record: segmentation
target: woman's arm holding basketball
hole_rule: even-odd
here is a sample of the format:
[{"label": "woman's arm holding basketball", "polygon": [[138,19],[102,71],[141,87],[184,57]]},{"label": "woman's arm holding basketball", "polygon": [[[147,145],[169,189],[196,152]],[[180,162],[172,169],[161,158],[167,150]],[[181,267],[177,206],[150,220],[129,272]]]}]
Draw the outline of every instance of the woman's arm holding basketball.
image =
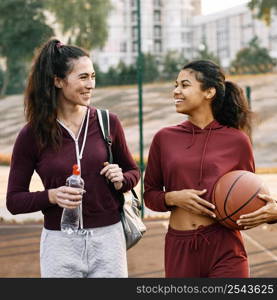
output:
[{"label": "woman's arm holding basketball", "polygon": [[[261,195],[260,193],[259,197],[267,202],[265,206],[249,214],[241,215],[237,222],[240,225],[244,226],[245,229],[249,229],[255,227],[264,223],[269,223],[269,224],[277,222],[277,201],[271,197],[267,195]],[[253,151],[252,146],[249,140],[247,139],[246,143],[240,143],[244,146],[244,150],[242,153],[241,159],[241,163],[244,168],[249,171],[255,172],[255,165]]]},{"label": "woman's arm holding basketball", "polygon": [[236,222],[240,225],[244,226],[244,229],[249,229],[255,227],[264,223],[267,223],[272,224],[277,222],[277,200],[268,195],[259,194],[258,196],[267,202],[263,207],[259,209],[254,212],[240,216],[239,220]]}]

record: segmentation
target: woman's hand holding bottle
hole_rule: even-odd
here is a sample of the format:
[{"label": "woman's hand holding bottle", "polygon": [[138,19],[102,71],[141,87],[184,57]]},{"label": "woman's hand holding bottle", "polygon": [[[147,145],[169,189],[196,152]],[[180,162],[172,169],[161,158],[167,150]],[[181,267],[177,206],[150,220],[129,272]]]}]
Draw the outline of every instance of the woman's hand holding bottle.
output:
[{"label": "woman's hand holding bottle", "polygon": [[65,186],[61,186],[61,187],[54,189],[49,189],[48,192],[49,201],[53,204],[56,204],[63,208],[66,208],[73,209],[77,207],[81,204],[82,198],[84,196],[82,196],[85,191],[81,189]]}]

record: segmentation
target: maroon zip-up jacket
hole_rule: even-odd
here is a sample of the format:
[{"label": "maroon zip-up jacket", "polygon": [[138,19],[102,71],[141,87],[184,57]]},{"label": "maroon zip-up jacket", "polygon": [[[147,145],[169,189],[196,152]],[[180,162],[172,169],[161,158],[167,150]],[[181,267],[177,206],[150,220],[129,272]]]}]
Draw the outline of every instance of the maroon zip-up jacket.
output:
[{"label": "maroon zip-up jacket", "polygon": [[[7,208],[13,214],[29,213],[41,210],[44,215],[44,228],[51,230],[60,230],[60,222],[63,209],[57,205],[51,204],[48,197],[48,189],[56,188],[65,185],[66,179],[72,172],[72,165],[76,163],[76,159],[75,142],[66,130],[61,126],[63,134],[62,141],[62,146],[59,151],[55,151],[51,148],[46,148],[40,154],[37,147],[36,138],[30,126],[27,123],[20,132],[16,140],[13,151],[7,191]],[[91,228],[110,225],[120,221],[118,193],[111,184],[109,185],[103,175],[100,175],[100,171],[103,167],[103,163],[108,160],[108,151],[100,128],[95,107],[90,107],[89,122],[86,142],[81,163],[81,175],[84,180],[86,192],[83,197],[83,228]],[[122,168],[124,177],[123,186],[120,191],[124,192],[128,191],[138,183],[140,176],[139,170],[128,149],[122,127],[119,120],[115,114],[110,113],[110,124],[114,162]],[[40,177],[45,189],[44,191],[30,192],[29,189],[30,180],[34,171],[36,171]],[[85,125],[84,123],[79,140],[79,147],[81,148],[84,136]]]},{"label": "maroon zip-up jacket", "polygon": [[255,166],[252,148],[249,138],[241,130],[221,125],[215,120],[202,129],[196,126],[190,122],[186,121],[176,126],[167,127],[160,130],[154,137],[150,148],[144,183],[145,188],[144,197],[145,205],[152,210],[165,212],[173,208],[165,205],[165,193],[185,189],[193,189],[200,190],[207,189],[207,192],[202,196],[205,200],[210,201],[214,184],[221,176],[230,171],[237,170],[244,170],[255,172]]}]

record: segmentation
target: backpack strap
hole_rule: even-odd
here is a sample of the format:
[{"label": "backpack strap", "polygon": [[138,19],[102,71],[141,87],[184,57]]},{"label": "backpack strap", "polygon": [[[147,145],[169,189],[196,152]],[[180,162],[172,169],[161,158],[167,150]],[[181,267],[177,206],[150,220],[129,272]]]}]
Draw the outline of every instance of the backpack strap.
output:
[{"label": "backpack strap", "polygon": [[113,163],[113,156],[111,147],[112,145],[112,140],[110,134],[110,127],[109,116],[109,112],[110,111],[106,110],[97,109],[98,118],[100,127],[105,141],[107,146],[109,157],[109,163]]},{"label": "backpack strap", "polygon": [[[107,110],[97,109],[97,113],[100,126],[102,133],[108,149],[109,159],[109,163],[113,163],[113,156],[111,147],[112,145],[112,140],[110,134],[110,128],[109,115],[109,111]],[[135,191],[132,187],[131,191],[133,195],[137,200],[138,198]]]}]

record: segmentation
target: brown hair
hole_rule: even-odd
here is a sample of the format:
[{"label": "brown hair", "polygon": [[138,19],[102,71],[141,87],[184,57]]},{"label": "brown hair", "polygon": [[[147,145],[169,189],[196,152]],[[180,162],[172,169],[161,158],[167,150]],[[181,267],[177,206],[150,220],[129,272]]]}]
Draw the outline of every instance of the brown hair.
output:
[{"label": "brown hair", "polygon": [[38,146],[40,150],[48,146],[58,149],[61,143],[61,132],[56,120],[57,118],[57,89],[54,84],[54,78],[56,76],[64,79],[73,67],[73,60],[85,56],[89,57],[89,54],[82,48],[75,46],[62,44],[58,39],[52,38],[41,46],[34,58],[32,66],[25,91],[24,104],[26,119],[32,128],[37,139]]}]

